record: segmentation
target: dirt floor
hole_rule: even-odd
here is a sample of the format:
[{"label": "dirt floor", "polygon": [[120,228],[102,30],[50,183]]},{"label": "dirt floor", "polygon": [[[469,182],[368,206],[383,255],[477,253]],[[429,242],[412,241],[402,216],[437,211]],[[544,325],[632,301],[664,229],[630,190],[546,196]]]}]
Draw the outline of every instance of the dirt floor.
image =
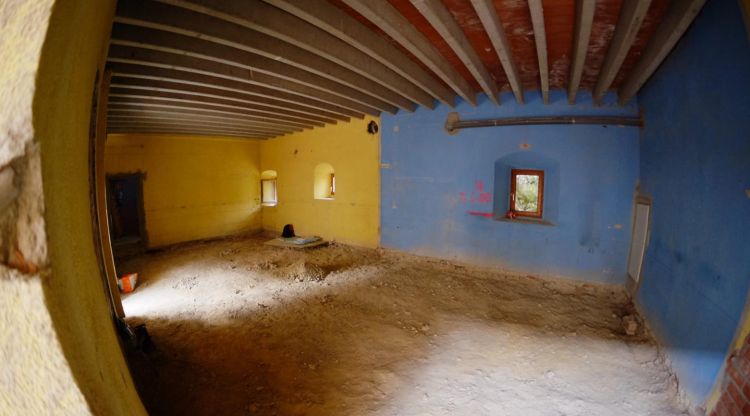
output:
[{"label": "dirt floor", "polygon": [[121,272],[137,271],[141,277],[136,291],[123,299],[130,324],[145,323],[157,348],[152,353],[132,355],[133,373],[147,408],[153,415],[473,415],[688,415],[677,399],[676,383],[641,325],[633,336],[625,335],[622,318],[633,313],[626,294],[619,288],[503,274],[499,271],[395,253],[336,244],[304,251],[264,246],[259,236],[185,246],[129,260],[119,268]]}]

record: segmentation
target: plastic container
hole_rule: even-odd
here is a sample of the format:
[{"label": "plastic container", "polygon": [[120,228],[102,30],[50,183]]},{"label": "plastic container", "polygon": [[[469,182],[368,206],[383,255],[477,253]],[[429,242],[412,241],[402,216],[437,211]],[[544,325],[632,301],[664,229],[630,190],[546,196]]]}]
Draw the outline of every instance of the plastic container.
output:
[{"label": "plastic container", "polygon": [[122,293],[129,293],[134,290],[137,283],[138,275],[137,273],[129,273],[131,274],[126,274],[122,276],[118,279],[118,287]]}]

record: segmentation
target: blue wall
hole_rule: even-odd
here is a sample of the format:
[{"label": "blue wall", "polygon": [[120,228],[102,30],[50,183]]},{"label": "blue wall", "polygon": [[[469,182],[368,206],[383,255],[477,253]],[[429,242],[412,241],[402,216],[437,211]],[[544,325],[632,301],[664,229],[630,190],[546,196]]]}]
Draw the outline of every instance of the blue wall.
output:
[{"label": "blue wall", "polygon": [[[511,94],[504,94],[499,108],[482,97],[477,108],[461,102],[454,110],[442,105],[431,111],[420,107],[416,112],[382,116],[381,221],[381,246],[426,255],[498,266],[539,275],[555,275],[577,279],[621,284],[625,281],[633,202],[638,174],[638,128],[610,126],[521,126],[462,130],[455,136],[448,135],[442,128],[449,111],[458,111],[462,119],[498,117],[554,115],[615,115],[638,116],[637,106],[617,107],[610,96],[603,107],[593,107],[589,95],[583,94],[577,106],[569,106],[563,92],[553,92],[550,105],[543,105],[536,91],[527,95],[527,104],[517,105]],[[527,224],[494,220],[493,216],[507,211],[507,167],[546,169],[545,219],[554,225]]]},{"label": "blue wall", "polygon": [[665,345],[681,383],[695,404],[701,403],[710,391],[732,340],[744,307],[750,279],[750,198],[745,194],[750,185],[750,48],[740,9],[734,0],[713,0],[708,2],[688,32],[638,97],[645,111],[646,125],[641,141],[641,191],[653,198],[651,235],[637,300],[661,342]]}]

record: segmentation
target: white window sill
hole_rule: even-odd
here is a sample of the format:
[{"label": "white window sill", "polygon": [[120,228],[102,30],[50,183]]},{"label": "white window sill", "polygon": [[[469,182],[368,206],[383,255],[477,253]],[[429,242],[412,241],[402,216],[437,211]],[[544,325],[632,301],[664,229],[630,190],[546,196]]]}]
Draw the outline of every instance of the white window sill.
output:
[{"label": "white window sill", "polygon": [[319,200],[330,201],[335,200],[335,198],[331,197],[329,198],[315,198],[315,200]]},{"label": "white window sill", "polygon": [[272,207],[277,206],[278,203],[276,202],[272,203],[262,203],[261,206],[268,207]]}]

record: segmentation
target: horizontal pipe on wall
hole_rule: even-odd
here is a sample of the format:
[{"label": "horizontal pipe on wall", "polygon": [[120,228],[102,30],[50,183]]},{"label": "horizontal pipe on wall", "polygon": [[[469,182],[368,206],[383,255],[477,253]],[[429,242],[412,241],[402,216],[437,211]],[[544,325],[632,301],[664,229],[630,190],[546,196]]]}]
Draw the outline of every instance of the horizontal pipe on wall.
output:
[{"label": "horizontal pipe on wall", "polygon": [[577,124],[633,126],[642,127],[643,122],[641,117],[607,116],[553,116],[531,117],[522,117],[487,119],[475,120],[460,120],[459,114],[454,111],[448,114],[445,124],[445,128],[448,133],[452,135],[458,133],[458,130],[468,128],[491,127],[526,125],[573,125]]}]

